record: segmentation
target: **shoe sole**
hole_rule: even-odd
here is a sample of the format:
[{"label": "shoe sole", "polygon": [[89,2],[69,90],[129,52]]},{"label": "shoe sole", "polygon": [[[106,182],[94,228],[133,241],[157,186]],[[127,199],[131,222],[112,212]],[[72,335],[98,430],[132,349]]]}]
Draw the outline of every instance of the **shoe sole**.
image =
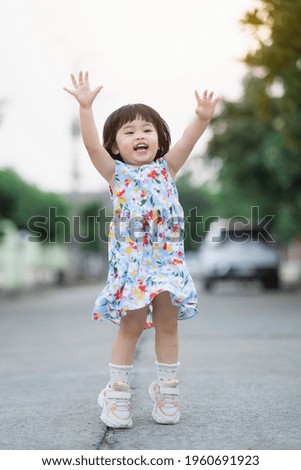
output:
[{"label": "shoe sole", "polygon": [[[154,406],[152,412],[152,416],[155,421],[159,424],[176,424],[179,422],[180,418],[180,414],[175,418],[177,419],[170,419],[162,417],[159,417],[156,412],[156,404],[154,404]],[[153,390],[151,384],[148,389],[149,397],[150,395],[151,400],[155,403],[155,394],[154,396]]]},{"label": "shoe sole", "polygon": [[126,429],[131,428],[133,425],[131,417],[128,421],[118,424],[110,420],[103,410],[104,410],[104,405],[103,398],[100,394],[98,397],[98,404],[102,409],[102,413],[100,416],[100,420],[109,427],[119,429],[125,428]]}]

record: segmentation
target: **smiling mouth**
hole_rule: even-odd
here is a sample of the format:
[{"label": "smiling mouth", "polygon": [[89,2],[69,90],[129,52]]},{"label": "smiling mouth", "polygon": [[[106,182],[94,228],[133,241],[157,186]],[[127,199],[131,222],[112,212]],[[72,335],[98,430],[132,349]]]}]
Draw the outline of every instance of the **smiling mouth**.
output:
[{"label": "smiling mouth", "polygon": [[148,148],[149,147],[145,144],[139,144],[135,146],[134,149],[136,151],[143,150],[147,150]]}]

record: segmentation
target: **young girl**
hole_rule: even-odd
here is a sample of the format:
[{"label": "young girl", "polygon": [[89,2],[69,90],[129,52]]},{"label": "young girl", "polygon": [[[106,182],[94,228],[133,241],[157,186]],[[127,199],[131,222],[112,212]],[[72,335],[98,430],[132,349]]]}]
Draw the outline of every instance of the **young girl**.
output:
[{"label": "young girl", "polygon": [[98,402],[102,409],[101,420],[108,426],[115,428],[128,428],[132,426],[130,407],[130,378],[137,342],[144,329],[155,327],[155,349],[157,361],[158,377],[149,387],[149,394],[154,403],[152,413],[154,420],[162,424],[174,424],[179,421],[180,415],[178,399],[179,389],[177,376],[178,360],[178,339],[177,322],[197,315],[197,297],[195,287],[186,265],[183,244],[184,222],[183,213],[174,179],[186,161],[194,146],[207,127],[220,97],[213,99],[213,91],[209,94],[205,91],[202,98],[195,92],[197,104],[195,111],[196,115],[180,139],[170,151],[170,133],[166,123],[155,110],[143,104],[126,105],[118,109],[110,115],[105,123],[103,133],[103,146],[100,142],[92,111],[92,104],[103,86],[99,86],[94,90],[90,90],[88,73],[79,72],[78,80],[71,74],[74,89],[63,88],[76,98],[80,106],[80,123],[83,140],[93,164],[108,183],[114,210],[114,215],[110,225],[109,240],[109,268],[106,286],[98,296],[93,313],[94,319],[99,320],[109,319],[120,326],[112,350],[110,369],[110,380],[105,389],[100,392]]}]

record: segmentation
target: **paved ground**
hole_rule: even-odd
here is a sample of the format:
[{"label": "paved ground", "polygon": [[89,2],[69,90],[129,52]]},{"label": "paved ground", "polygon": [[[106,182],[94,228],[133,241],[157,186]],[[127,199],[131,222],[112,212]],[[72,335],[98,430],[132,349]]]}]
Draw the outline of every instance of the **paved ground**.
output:
[{"label": "paved ground", "polygon": [[1,416],[0,449],[301,449],[301,381],[300,374],[301,352],[301,291],[266,293],[253,284],[242,287],[236,284],[218,285],[212,294],[199,293],[199,317],[180,323],[180,366],[182,420],[177,426],[164,426],[154,423],[151,417],[152,404],[147,395],[148,384],[155,377],[154,332],[146,331],[139,342],[132,383],[134,428],[129,430],[109,430],[100,421],[96,399],[99,389],[107,383],[111,344],[118,328],[114,324],[90,321],[89,313],[99,289],[96,285],[42,291],[32,296],[26,294],[13,299],[1,299],[0,336],[1,370],[0,409]]}]

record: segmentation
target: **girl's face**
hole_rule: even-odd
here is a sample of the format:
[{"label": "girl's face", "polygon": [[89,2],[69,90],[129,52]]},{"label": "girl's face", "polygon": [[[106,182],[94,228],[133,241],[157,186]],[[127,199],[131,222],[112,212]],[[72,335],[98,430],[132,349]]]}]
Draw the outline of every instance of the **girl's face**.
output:
[{"label": "girl's face", "polygon": [[124,162],[138,167],[144,164],[151,163],[154,159],[159,148],[157,132],[153,124],[142,119],[136,118],[136,119],[123,125],[118,131],[116,137],[116,143],[112,150],[114,154],[120,154]]}]

